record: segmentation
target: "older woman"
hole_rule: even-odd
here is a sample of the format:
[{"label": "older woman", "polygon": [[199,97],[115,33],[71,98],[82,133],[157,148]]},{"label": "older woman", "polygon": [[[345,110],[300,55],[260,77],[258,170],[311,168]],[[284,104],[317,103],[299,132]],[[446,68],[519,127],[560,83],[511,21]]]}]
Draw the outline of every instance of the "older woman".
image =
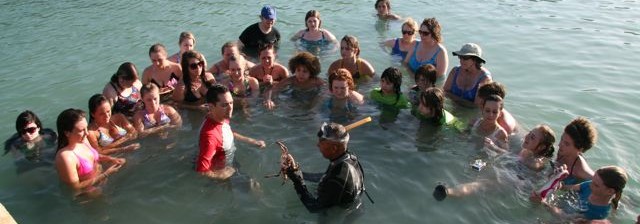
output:
[{"label": "older woman", "polygon": [[205,71],[205,64],[203,55],[196,51],[190,50],[185,52],[182,56],[183,59],[181,63],[183,70],[183,77],[182,82],[180,82],[173,94],[173,98],[175,102],[180,103],[181,107],[196,109],[204,109],[204,100],[208,87],[212,86],[216,81],[212,74]]},{"label": "older woman", "polygon": [[336,37],[329,31],[325,29],[321,28],[322,23],[319,12],[315,10],[311,10],[306,13],[305,20],[306,28],[299,31],[290,39],[293,41],[301,40],[299,41],[305,46],[312,46],[325,45],[331,43],[337,43]]},{"label": "older woman", "polygon": [[182,74],[182,70],[179,64],[167,60],[167,53],[164,45],[158,43],[151,46],[149,50],[149,55],[152,65],[146,68],[143,73],[142,84],[155,83],[160,89],[160,94],[162,97],[163,102],[169,99]]},{"label": "older woman", "polygon": [[429,19],[424,19],[418,31],[420,35],[421,41],[408,51],[407,55],[404,60],[404,62],[409,68],[411,72],[415,73],[416,70],[422,65],[430,64],[436,67],[438,78],[444,75],[447,69],[448,61],[447,51],[445,47],[442,43],[441,28],[439,22],[434,18],[427,18]]},{"label": "older woman", "polygon": [[94,94],[89,100],[88,107],[89,105],[90,122],[88,130],[88,139],[92,147],[97,150],[100,154],[111,154],[115,153],[135,150],[139,148],[141,144],[135,143],[124,146],[124,143],[135,138],[137,134],[134,128],[124,115],[117,113],[112,114],[111,107],[107,98],[100,94]]},{"label": "older woman", "polygon": [[259,53],[260,63],[249,70],[249,76],[256,78],[261,88],[272,86],[285,79],[289,76],[289,72],[286,67],[275,61],[276,59],[276,54],[275,49],[272,45],[268,45],[260,49]]},{"label": "older woman", "polygon": [[415,37],[415,34],[418,29],[417,23],[411,18],[407,18],[403,24],[402,23],[401,29],[402,37],[388,40],[382,43],[387,47],[392,48],[391,55],[400,56],[404,60],[409,50],[413,48],[418,42]]},{"label": "older woman", "polygon": [[399,20],[401,17],[391,12],[390,0],[377,0],[375,3],[375,7],[377,11],[377,15],[380,19]]},{"label": "older woman", "polygon": [[[60,180],[65,183],[73,189],[76,195],[84,193],[91,195],[97,195],[101,191],[93,186],[102,182],[110,175],[118,171],[122,165],[127,161],[122,158],[117,158],[100,154],[91,146],[87,140],[87,123],[84,111],[76,109],[67,109],[60,114],[57,119],[58,141],[58,147],[55,164]],[[103,171],[101,163],[106,163],[110,164],[108,168]]]},{"label": "older woman", "polygon": [[327,73],[330,74],[341,68],[347,69],[352,75],[353,79],[357,81],[367,79],[372,79],[375,73],[373,66],[367,61],[359,57],[360,53],[359,43],[356,37],[349,35],[345,35],[342,39],[340,45],[341,49],[340,53],[342,58],[335,61],[331,64],[329,68]]},{"label": "older woman", "polygon": [[[214,76],[217,81],[220,82],[228,81],[229,68],[229,64],[231,57],[240,58],[244,59],[244,57],[239,51],[238,46],[236,42],[226,42],[221,48],[222,59],[214,64],[209,70]],[[251,69],[255,64],[247,60],[243,60],[245,64],[245,69]]]},{"label": "older woman", "polygon": [[177,111],[172,107],[168,105],[161,104],[159,97],[159,89],[154,83],[150,83],[143,86],[141,90],[142,99],[144,103],[144,108],[136,113],[133,119],[133,124],[140,136],[140,137],[144,137],[150,134],[157,133],[161,133],[168,129],[181,127],[182,123],[181,118]]},{"label": "older woman", "polygon": [[[196,39],[193,33],[189,32],[182,32],[179,37],[179,46],[180,50],[176,53],[168,58],[169,61],[179,64],[181,64],[181,58],[183,54],[187,51],[196,49],[195,48],[196,43]],[[203,55],[203,60],[206,68],[206,60]],[[181,67],[185,70],[187,68]]]},{"label": "older woman", "polygon": [[461,65],[452,68],[446,80],[443,88],[449,98],[463,105],[467,105],[473,108],[477,92],[479,87],[492,81],[490,72],[482,66],[486,61],[482,57],[482,50],[479,45],[472,43],[467,43],[458,51],[452,52],[454,56],[458,56]]},{"label": "older woman", "polygon": [[138,79],[138,75],[137,70],[134,64],[130,62],[126,62],[121,64],[116,73],[112,75],[109,83],[104,86],[103,94],[112,106],[112,111],[115,113],[121,113],[128,117],[132,117],[141,106],[141,98],[139,92],[142,84]]}]

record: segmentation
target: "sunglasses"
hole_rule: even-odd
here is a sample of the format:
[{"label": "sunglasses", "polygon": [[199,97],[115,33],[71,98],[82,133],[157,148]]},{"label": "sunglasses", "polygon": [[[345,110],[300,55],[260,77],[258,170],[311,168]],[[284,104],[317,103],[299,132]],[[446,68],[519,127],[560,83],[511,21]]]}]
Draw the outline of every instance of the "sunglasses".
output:
[{"label": "sunglasses", "polygon": [[203,61],[199,61],[201,62],[193,63],[189,64],[189,68],[193,70],[197,69],[198,67],[202,67],[204,66],[204,62]]},{"label": "sunglasses", "polygon": [[472,59],[473,56],[471,56],[459,55],[458,58],[462,60],[467,60]]},{"label": "sunglasses", "polygon": [[428,31],[424,31],[420,30],[419,33],[419,34],[423,36],[427,36],[431,34],[432,33]]},{"label": "sunglasses", "polygon": [[411,30],[412,31],[408,31],[402,30],[402,32],[401,30],[402,34],[411,35],[413,35],[415,32]]},{"label": "sunglasses", "polygon": [[25,134],[27,133],[31,134],[35,133],[38,128],[39,127],[27,127],[29,128],[24,128],[21,132],[21,134]]}]

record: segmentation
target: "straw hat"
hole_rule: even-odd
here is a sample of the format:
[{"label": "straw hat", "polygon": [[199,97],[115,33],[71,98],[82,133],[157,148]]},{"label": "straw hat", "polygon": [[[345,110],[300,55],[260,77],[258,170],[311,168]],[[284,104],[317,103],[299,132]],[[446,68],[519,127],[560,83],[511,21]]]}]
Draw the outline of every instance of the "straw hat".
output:
[{"label": "straw hat", "polygon": [[478,45],[474,43],[465,43],[459,51],[455,51],[451,53],[455,56],[474,56],[478,58],[484,63],[487,61],[482,58],[482,50],[479,45]]}]

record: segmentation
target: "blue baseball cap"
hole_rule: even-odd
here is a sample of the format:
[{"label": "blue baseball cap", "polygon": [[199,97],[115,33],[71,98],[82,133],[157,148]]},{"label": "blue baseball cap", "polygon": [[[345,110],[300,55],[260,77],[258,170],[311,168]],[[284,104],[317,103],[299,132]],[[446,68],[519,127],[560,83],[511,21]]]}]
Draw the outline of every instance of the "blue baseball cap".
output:
[{"label": "blue baseball cap", "polygon": [[261,16],[266,19],[271,20],[275,20],[276,18],[276,13],[275,8],[269,5],[264,5],[261,11]]}]

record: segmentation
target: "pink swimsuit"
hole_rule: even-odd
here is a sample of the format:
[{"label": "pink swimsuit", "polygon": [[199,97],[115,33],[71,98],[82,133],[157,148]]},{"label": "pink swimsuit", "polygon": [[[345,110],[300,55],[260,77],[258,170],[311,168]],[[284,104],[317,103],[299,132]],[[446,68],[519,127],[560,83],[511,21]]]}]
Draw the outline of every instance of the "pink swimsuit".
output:
[{"label": "pink swimsuit", "polygon": [[77,169],[78,175],[81,177],[85,176],[89,174],[93,173],[94,168],[94,164],[98,161],[99,157],[98,153],[94,148],[89,145],[85,143],[85,146],[90,149],[93,155],[94,159],[94,161],[90,161],[82,157],[75,153],[75,151],[72,151],[76,156],[78,158],[79,166]]}]

